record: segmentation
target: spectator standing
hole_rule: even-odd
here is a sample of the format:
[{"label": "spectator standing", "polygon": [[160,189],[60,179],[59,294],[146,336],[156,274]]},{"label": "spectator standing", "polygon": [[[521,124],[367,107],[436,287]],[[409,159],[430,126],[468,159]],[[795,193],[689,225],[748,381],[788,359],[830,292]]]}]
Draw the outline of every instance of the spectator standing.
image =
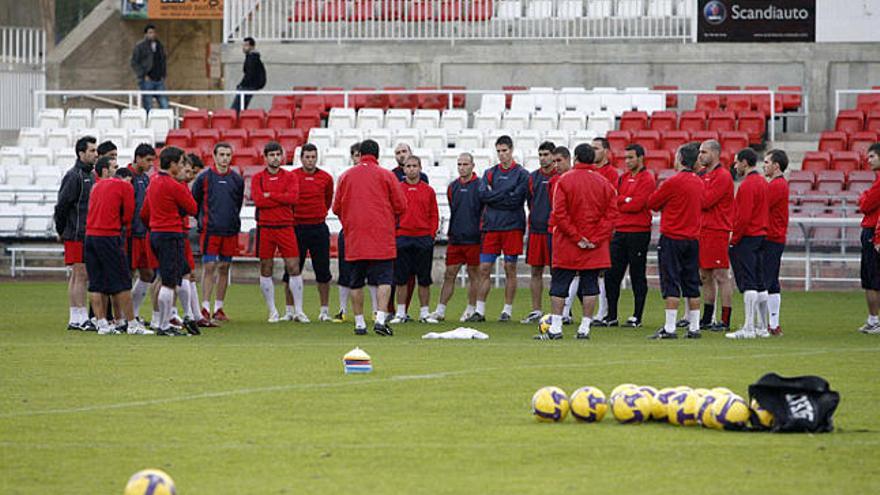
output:
[{"label": "spectator standing", "polygon": [[[166,91],[165,82],[167,71],[167,60],[164,47],[158,38],[155,25],[149,23],[144,29],[144,39],[135,46],[131,58],[131,66],[137,78],[138,86],[141,91]],[[148,113],[152,107],[152,100],[155,96],[161,108],[165,109],[169,107],[167,95],[143,94],[143,107]]]}]

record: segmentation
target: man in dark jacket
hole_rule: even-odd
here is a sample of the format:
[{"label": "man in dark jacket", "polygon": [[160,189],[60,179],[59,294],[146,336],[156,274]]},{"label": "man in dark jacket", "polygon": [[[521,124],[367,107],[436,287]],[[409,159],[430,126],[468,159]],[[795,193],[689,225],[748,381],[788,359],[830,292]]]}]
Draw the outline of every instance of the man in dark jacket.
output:
[{"label": "man in dark jacket", "polygon": [[[236,88],[238,90],[260,90],[266,85],[266,75],[265,68],[260,58],[260,54],[255,49],[255,40],[251,37],[246,37],[243,41],[242,50],[245,55],[245,59],[243,67],[243,78]],[[240,95],[236,95],[231,106],[234,110],[246,109],[251,101],[253,94],[246,94],[244,97],[244,104],[242,108],[241,104]]]},{"label": "man in dark jacket", "polygon": [[68,287],[69,301],[69,330],[96,330],[89,320],[86,299],[87,274],[83,258],[83,247],[90,194],[95,181],[93,169],[97,157],[96,138],[89,136],[84,136],[77,141],[75,145],[77,160],[74,166],[66,172],[62,180],[54,213],[54,221],[59,240],[64,241],[65,264],[71,267],[71,274]]},{"label": "man in dark jacket", "polygon": [[[163,45],[158,39],[155,26],[149,23],[144,30],[144,39],[135,46],[131,58],[131,66],[136,76],[139,89],[143,91],[166,91],[164,80],[166,76],[166,56]],[[148,113],[151,109],[153,97],[157,98],[160,108],[165,109],[169,107],[167,95],[143,94],[143,107]]]}]

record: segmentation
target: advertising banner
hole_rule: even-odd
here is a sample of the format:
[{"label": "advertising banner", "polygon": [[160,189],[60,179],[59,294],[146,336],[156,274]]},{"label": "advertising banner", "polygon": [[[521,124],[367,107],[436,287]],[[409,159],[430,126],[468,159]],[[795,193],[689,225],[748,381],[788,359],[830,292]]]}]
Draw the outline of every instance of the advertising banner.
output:
[{"label": "advertising banner", "polygon": [[223,0],[122,0],[122,13],[124,18],[131,19],[214,19],[223,20]]},{"label": "advertising banner", "polygon": [[698,0],[698,25],[697,42],[814,42],[816,29],[816,0],[773,0],[769,1],[751,0]]}]

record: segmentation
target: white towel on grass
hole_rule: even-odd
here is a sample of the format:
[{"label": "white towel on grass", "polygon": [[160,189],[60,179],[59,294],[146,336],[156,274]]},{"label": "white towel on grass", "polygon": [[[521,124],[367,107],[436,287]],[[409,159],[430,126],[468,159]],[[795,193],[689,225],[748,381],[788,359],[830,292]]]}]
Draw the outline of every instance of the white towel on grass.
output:
[{"label": "white towel on grass", "polygon": [[422,339],[444,339],[467,340],[485,340],[489,338],[487,334],[471,328],[463,327],[458,327],[456,329],[440,333],[436,332],[430,332],[422,336]]}]

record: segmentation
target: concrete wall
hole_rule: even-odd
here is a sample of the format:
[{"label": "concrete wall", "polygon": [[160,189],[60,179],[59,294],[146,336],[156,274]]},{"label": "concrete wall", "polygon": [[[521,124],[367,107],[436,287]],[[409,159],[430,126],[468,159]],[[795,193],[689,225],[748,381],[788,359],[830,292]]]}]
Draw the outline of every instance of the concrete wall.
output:
[{"label": "concrete wall", "polygon": [[[763,44],[589,43],[483,43],[461,44],[411,42],[406,44],[376,43],[352,44],[296,44],[264,43],[259,46],[268,74],[268,89],[288,89],[294,85],[371,86],[464,85],[472,89],[497,89],[504,85],[549,86],[559,88],[565,86],[651,86],[657,84],[676,84],[682,89],[713,89],[717,84],[756,85],[802,85],[809,94],[812,130],[822,128],[833,119],[834,89],[863,88],[880,83],[880,44]],[[225,45],[223,53],[227,89],[233,89],[241,68],[242,56],[238,45]],[[471,98],[468,105],[478,105],[478,98]]]},{"label": "concrete wall", "polygon": [[41,27],[41,8],[37,0],[32,0],[24,2],[20,0],[0,0],[0,24],[5,26],[28,27]]}]

